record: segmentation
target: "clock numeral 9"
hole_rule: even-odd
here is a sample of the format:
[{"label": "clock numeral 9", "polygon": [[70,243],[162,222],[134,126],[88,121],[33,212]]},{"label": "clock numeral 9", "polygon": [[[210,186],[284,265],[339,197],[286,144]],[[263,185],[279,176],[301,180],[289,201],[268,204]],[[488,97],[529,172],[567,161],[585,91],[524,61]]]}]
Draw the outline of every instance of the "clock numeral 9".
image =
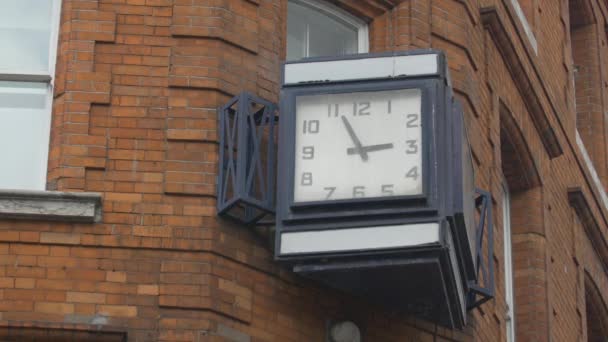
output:
[{"label": "clock numeral 9", "polygon": [[412,178],[415,180],[417,180],[419,176],[418,173],[418,167],[416,166],[414,166],[407,172],[405,177],[408,178]]},{"label": "clock numeral 9", "polygon": [[306,160],[310,160],[314,159],[315,149],[314,151],[314,146],[304,146],[302,151],[303,155],[303,157],[302,158]]},{"label": "clock numeral 9", "polygon": [[309,134],[314,134],[319,133],[319,130],[320,124],[319,120],[304,120],[303,123],[303,133],[306,134],[311,133]]},{"label": "clock numeral 9", "polygon": [[407,150],[406,151],[407,154],[415,154],[419,151],[418,150],[417,140],[407,140],[406,142],[408,146]]},{"label": "clock numeral 9", "polygon": [[301,186],[312,186],[313,182],[313,176],[311,172],[305,172],[302,174],[301,181]]},{"label": "clock numeral 9", "polygon": [[363,186],[354,186],[353,189],[353,197],[365,197],[365,187]]},{"label": "clock numeral 9", "polygon": [[406,117],[407,118],[406,125],[407,128],[415,128],[419,127],[419,122],[418,124],[419,119],[419,115],[417,114],[407,114]]}]

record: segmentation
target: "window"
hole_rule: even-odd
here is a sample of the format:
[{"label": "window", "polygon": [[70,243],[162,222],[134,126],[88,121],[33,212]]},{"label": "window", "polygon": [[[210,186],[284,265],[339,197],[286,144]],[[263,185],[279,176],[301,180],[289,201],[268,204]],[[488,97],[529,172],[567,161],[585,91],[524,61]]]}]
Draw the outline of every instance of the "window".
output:
[{"label": "window", "polygon": [[293,60],[307,57],[334,56],[368,52],[368,33],[367,24],[360,19],[353,16],[341,9],[325,2],[314,0],[290,0],[288,4],[287,51],[287,60]]},{"label": "window", "polygon": [[593,279],[586,271],[584,284],[585,286],[585,310],[587,334],[587,342],[603,342],[607,341],[608,333],[608,308],[602,299],[601,293]]},{"label": "window", "polygon": [[510,196],[508,186],[506,180],[504,180],[502,186],[502,206],[504,242],[505,295],[506,307],[505,319],[506,327],[506,341],[511,342],[515,341],[514,306],[513,275],[511,229],[511,221]]},{"label": "window", "polygon": [[0,189],[18,189],[45,190],[46,177],[50,130],[52,95],[52,77],[54,73],[60,5],[60,0],[3,0],[0,15],[0,40],[3,46],[0,56],[0,161],[2,166],[0,170]]}]

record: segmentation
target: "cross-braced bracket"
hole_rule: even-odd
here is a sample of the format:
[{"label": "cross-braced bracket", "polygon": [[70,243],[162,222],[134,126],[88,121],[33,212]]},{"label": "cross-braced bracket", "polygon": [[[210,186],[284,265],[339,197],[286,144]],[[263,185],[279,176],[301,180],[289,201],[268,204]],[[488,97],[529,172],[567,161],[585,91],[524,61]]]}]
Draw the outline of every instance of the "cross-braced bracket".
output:
[{"label": "cross-braced bracket", "polygon": [[[475,202],[476,207],[480,210],[480,217],[476,232],[476,249],[477,281],[469,283],[469,294],[467,307],[469,310],[478,307],[487,301],[493,298],[495,293],[494,270],[494,264],[492,259],[494,246],[493,241],[493,223],[492,212],[491,193],[480,189],[476,189],[477,196]],[[484,256],[484,240],[486,239],[485,259]],[[487,237],[484,239],[484,235],[487,231]]]},{"label": "cross-braced bracket", "polygon": [[218,215],[226,217],[247,225],[254,224],[269,214],[274,214],[275,210],[274,196],[275,180],[275,163],[276,157],[275,126],[277,105],[246,92],[242,92],[218,109],[219,117],[219,136],[220,140],[219,153],[219,173],[217,191],[217,203]]}]

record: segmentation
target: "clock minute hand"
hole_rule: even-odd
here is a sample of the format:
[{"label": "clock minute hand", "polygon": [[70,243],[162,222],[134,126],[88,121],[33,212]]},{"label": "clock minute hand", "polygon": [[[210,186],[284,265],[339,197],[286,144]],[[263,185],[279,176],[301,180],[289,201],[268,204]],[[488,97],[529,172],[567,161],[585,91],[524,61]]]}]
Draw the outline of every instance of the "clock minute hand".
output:
[{"label": "clock minute hand", "polygon": [[348,120],[345,116],[341,116],[341,118],[355,146],[354,151],[356,151],[352,154],[359,154],[361,157],[363,161],[367,161],[368,157],[367,152],[364,150],[362,145],[360,141],[356,135],[353,129]]},{"label": "clock minute hand", "polygon": [[[381,151],[382,150],[391,149],[395,146],[391,143],[387,143],[385,144],[380,144],[364,146],[361,147],[362,151],[367,152]],[[348,148],[347,150],[347,154],[350,155],[354,154],[358,154],[358,152],[356,148]]]}]

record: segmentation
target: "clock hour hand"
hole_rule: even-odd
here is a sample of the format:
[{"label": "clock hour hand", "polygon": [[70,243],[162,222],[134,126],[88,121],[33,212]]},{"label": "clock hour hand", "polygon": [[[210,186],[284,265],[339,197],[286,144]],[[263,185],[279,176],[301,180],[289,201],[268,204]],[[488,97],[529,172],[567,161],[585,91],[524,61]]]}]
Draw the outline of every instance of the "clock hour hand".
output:
[{"label": "clock hour hand", "polygon": [[[365,152],[371,152],[384,150],[388,149],[392,149],[394,147],[392,143],[388,143],[384,144],[380,144],[364,146],[361,147],[361,150]],[[347,150],[347,154],[350,155],[359,153],[356,148],[348,148]]]},{"label": "clock hour hand", "polygon": [[367,161],[368,158],[367,151],[364,150],[362,145],[360,141],[356,135],[353,129],[348,120],[345,116],[342,116],[341,118],[355,146],[354,151],[356,151],[352,154],[358,154],[362,157],[360,158],[364,161]]}]

